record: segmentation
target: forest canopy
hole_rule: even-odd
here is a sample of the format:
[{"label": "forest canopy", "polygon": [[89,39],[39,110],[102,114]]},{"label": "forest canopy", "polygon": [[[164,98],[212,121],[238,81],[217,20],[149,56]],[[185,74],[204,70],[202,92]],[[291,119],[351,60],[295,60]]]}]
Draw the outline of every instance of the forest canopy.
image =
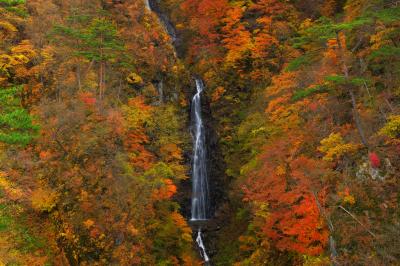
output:
[{"label": "forest canopy", "polygon": [[[205,256],[197,239],[203,230],[204,245],[213,265],[399,265],[400,259],[400,5],[395,0],[146,0],[103,1],[95,0],[0,0],[0,265],[204,265]],[[204,91],[199,92],[206,141],[210,219],[199,227],[190,221],[191,198],[196,196],[191,189],[194,157],[193,99],[198,79],[204,82]]]}]

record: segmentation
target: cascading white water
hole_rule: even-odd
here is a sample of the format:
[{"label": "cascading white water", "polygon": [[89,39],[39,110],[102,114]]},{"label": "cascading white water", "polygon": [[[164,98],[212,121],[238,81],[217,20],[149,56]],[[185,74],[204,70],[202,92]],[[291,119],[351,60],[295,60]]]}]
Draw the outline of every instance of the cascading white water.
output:
[{"label": "cascading white water", "polygon": [[149,11],[151,11],[151,7],[149,1],[150,0],[144,0],[145,6]]},{"label": "cascading white water", "polygon": [[205,131],[202,118],[201,109],[201,94],[204,89],[204,84],[200,79],[196,79],[196,87],[197,91],[192,100],[192,113],[191,113],[194,143],[193,154],[192,177],[192,194],[191,217],[191,221],[205,220],[207,219],[208,199],[208,187],[206,159],[206,154]]},{"label": "cascading white water", "polygon": [[[206,159],[206,150],[205,129],[203,123],[201,111],[201,94],[205,88],[202,80],[196,78],[196,87],[197,91],[192,100],[192,104],[191,123],[194,143],[193,152],[192,179],[192,194],[191,217],[192,222],[208,220],[208,200],[209,194]],[[155,0],[144,0],[144,2],[146,9],[157,14],[160,22],[170,37],[174,48],[174,53],[176,57],[175,44],[177,37],[175,29],[165,15],[161,13]],[[199,227],[196,238],[196,242],[200,250],[200,254],[208,266],[210,260],[206,252],[206,249],[203,241],[201,228]],[[159,83],[160,104],[163,99],[162,87],[162,83]]]},{"label": "cascading white water", "polygon": [[160,23],[163,27],[165,31],[169,36],[171,39],[172,43],[176,42],[177,40],[177,35],[175,27],[173,26],[166,15],[161,12],[160,11],[157,2],[153,0],[144,0],[144,4],[147,10],[151,12],[155,12],[156,13]]},{"label": "cascading white water", "polygon": [[[205,88],[202,80],[196,78],[196,87],[197,93],[193,96],[192,103],[191,121],[193,133],[193,153],[192,176],[192,194],[191,217],[191,221],[203,221],[208,219],[208,200],[209,194],[206,158],[206,147],[205,130],[202,118],[201,107],[201,94]],[[196,241],[200,251],[201,255],[206,263],[210,261],[203,242],[201,228],[199,228],[197,235]]]},{"label": "cascading white water", "polygon": [[208,256],[206,252],[206,251],[202,238],[201,230],[199,230],[197,236],[196,240],[197,244],[200,249],[201,255],[203,258],[205,262],[209,262],[210,261]]}]

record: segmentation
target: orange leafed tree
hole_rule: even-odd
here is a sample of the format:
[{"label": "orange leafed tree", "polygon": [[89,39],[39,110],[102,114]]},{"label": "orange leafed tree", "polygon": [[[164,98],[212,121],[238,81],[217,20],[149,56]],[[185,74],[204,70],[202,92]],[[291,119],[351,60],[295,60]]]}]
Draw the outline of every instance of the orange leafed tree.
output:
[{"label": "orange leafed tree", "polygon": [[323,191],[319,185],[318,180],[325,174],[326,170],[321,162],[304,156],[297,156],[299,148],[292,144],[297,142],[284,139],[275,141],[264,148],[264,152],[259,157],[259,168],[250,174],[247,183],[244,188],[246,201],[268,203],[270,215],[267,217],[262,231],[274,242],[276,247],[280,250],[295,251],[303,254],[316,255],[322,252],[327,242],[328,236],[328,231],[320,217],[316,196],[319,202],[323,205],[325,201],[324,193],[314,194],[317,189]]}]

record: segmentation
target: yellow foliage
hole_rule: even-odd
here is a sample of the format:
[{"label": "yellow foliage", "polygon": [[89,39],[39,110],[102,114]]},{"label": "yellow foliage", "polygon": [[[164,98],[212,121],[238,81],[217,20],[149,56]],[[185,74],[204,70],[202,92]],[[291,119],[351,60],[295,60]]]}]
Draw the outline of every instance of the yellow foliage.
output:
[{"label": "yellow foliage", "polygon": [[323,256],[322,255],[317,257],[315,256],[311,256],[305,255],[303,256],[304,260],[303,266],[326,266],[331,265],[329,257]]},{"label": "yellow foliage", "polygon": [[394,116],[390,116],[388,120],[389,120],[383,128],[379,131],[379,135],[382,135],[387,136],[394,139],[394,138],[398,138],[400,134],[400,115],[392,115]]},{"label": "yellow foliage", "polygon": [[15,201],[21,199],[24,195],[23,191],[17,187],[9,181],[6,179],[7,175],[5,172],[0,172],[0,189],[2,189],[6,194],[8,198]]},{"label": "yellow foliage", "polygon": [[89,229],[90,228],[96,223],[92,220],[91,219],[87,219],[87,220],[83,222],[84,226]]},{"label": "yellow foliage", "polygon": [[181,23],[180,23],[176,25],[176,28],[179,29],[184,29],[185,27],[185,25]]},{"label": "yellow foliage", "polygon": [[25,77],[30,74],[28,70],[25,65],[33,60],[37,55],[32,44],[27,40],[23,40],[17,45],[11,48],[11,54],[0,54],[0,72],[3,72],[6,76],[10,76],[11,71],[10,70],[14,69],[17,76],[21,77]]},{"label": "yellow foliage", "polygon": [[143,83],[143,81],[142,77],[135,73],[131,73],[127,78],[127,82],[130,84],[137,85],[139,85]]},{"label": "yellow foliage", "polygon": [[169,143],[164,145],[160,148],[160,152],[163,157],[164,157],[166,162],[171,162],[169,161],[177,160],[179,161],[183,159],[181,150],[176,144],[172,143]]},{"label": "yellow foliage", "polygon": [[132,236],[136,236],[139,235],[139,231],[133,224],[129,223],[127,227],[128,230]]},{"label": "yellow foliage", "polygon": [[10,23],[6,21],[0,21],[0,37],[3,37],[0,39],[3,39],[12,38],[17,31],[18,31],[16,27]]},{"label": "yellow foliage", "polygon": [[385,36],[391,36],[389,35],[393,34],[396,29],[394,28],[386,28],[382,27],[377,33],[371,36],[371,40],[369,41],[373,44],[371,47],[372,50],[377,50],[382,47],[386,45],[390,45],[392,41]]},{"label": "yellow foliage", "polygon": [[276,168],[275,172],[276,174],[276,175],[280,176],[284,176],[286,173],[286,168],[284,166],[280,165]]},{"label": "yellow foliage", "polygon": [[58,197],[57,193],[49,189],[44,188],[40,188],[34,191],[33,192],[31,198],[31,203],[33,208],[39,211],[46,212],[50,212],[56,205]]},{"label": "yellow foliage", "polygon": [[351,153],[355,152],[359,147],[359,145],[350,143],[345,143],[340,133],[332,133],[326,138],[320,141],[321,145],[318,148],[318,150],[326,154],[325,155],[322,160],[329,161],[333,161],[341,158],[344,154]]},{"label": "yellow foliage", "polygon": [[260,203],[256,203],[257,207],[255,214],[255,216],[259,217],[266,218],[269,216],[269,208],[268,203],[262,202],[258,202]]},{"label": "yellow foliage", "polygon": [[33,58],[37,56],[37,54],[35,51],[33,46],[29,40],[23,40],[16,46],[12,47],[11,52],[14,54],[22,54],[28,57],[29,58]]},{"label": "yellow foliage", "polygon": [[192,242],[192,232],[191,228],[187,225],[187,223],[185,219],[181,214],[177,212],[173,212],[172,214],[171,212],[171,217],[174,222],[174,223],[182,232],[182,239],[188,242]]},{"label": "yellow foliage", "polygon": [[153,108],[150,106],[145,104],[144,99],[143,97],[136,97],[131,99],[130,98],[128,106],[125,106],[122,108],[126,119],[126,127],[129,129],[141,129],[141,128],[144,124],[149,125],[151,125],[153,120],[152,116]]},{"label": "yellow foliage", "polygon": [[343,199],[344,204],[345,203],[349,203],[347,204],[353,205],[355,204],[355,200],[354,196],[350,195],[346,195]]}]

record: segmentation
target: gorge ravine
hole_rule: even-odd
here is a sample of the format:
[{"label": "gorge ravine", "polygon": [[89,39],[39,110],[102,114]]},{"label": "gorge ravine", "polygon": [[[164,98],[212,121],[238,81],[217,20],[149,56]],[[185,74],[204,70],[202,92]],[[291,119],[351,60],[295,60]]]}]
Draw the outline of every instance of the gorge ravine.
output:
[{"label": "gorge ravine", "polygon": [[[206,130],[203,123],[201,98],[205,87],[201,78],[196,77],[195,79],[196,91],[191,102],[191,109],[190,124],[193,141],[193,155],[191,169],[192,188],[191,205],[191,215],[190,222],[193,228],[197,230],[195,241],[198,247],[201,257],[208,266],[210,263],[210,259],[207,253],[202,234],[202,227],[210,217],[210,194],[208,177],[207,156]],[[166,16],[161,13],[155,0],[145,0],[145,6],[150,12],[154,12],[157,16],[164,29],[171,39],[171,43],[175,51],[175,56],[177,56],[176,47],[177,35],[175,29]]]}]

